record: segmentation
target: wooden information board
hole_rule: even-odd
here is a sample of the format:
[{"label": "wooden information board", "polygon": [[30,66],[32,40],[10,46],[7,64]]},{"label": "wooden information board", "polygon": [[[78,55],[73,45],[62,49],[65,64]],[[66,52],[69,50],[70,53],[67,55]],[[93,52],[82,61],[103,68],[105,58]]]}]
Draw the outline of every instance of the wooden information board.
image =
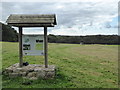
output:
[{"label": "wooden information board", "polygon": [[22,35],[22,47],[23,55],[44,55],[44,35]]}]

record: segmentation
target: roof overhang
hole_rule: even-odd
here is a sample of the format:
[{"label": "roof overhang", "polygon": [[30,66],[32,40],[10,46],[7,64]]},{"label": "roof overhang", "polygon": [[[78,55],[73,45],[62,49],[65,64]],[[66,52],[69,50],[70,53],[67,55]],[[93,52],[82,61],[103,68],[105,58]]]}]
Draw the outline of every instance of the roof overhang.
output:
[{"label": "roof overhang", "polygon": [[55,14],[40,14],[36,15],[30,14],[11,14],[8,18],[6,22],[7,22],[7,24],[12,26],[19,27],[54,27],[54,25],[57,25],[56,18]]}]

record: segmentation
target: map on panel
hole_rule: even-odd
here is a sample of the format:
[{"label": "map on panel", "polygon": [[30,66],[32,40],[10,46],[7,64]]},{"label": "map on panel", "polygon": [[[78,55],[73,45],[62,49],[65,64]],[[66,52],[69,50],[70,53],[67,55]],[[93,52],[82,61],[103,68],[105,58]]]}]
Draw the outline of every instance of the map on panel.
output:
[{"label": "map on panel", "polygon": [[23,55],[44,55],[44,44],[43,46],[44,42],[43,44],[44,40],[44,35],[22,35],[22,45]]}]

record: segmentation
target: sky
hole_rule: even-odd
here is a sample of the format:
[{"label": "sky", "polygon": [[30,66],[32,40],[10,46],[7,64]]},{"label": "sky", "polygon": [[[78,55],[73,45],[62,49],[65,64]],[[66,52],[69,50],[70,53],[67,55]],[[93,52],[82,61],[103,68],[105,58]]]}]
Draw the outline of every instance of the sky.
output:
[{"label": "sky", "polygon": [[[112,34],[117,35],[118,33],[118,1],[120,0],[69,0],[63,1],[65,0],[49,0],[51,1],[45,0],[28,0],[22,0],[18,1],[12,0],[2,0],[1,4],[0,5],[0,10],[2,14],[1,17],[0,21],[4,23],[6,23],[6,21],[9,15],[12,14],[56,14],[57,20],[57,25],[54,27],[49,27],[48,30],[48,34],[61,35],[79,36],[82,35],[114,35]],[[23,28],[23,33],[26,34],[43,34],[43,28],[39,27],[41,28]],[[18,31],[18,28],[14,27],[17,31]]]}]

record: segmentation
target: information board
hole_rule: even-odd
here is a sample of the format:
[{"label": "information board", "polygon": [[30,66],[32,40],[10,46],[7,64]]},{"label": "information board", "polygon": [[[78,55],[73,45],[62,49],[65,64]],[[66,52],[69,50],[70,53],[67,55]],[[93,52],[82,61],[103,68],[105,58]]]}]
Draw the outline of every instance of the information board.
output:
[{"label": "information board", "polygon": [[44,55],[44,35],[22,35],[22,47],[23,55]]}]

